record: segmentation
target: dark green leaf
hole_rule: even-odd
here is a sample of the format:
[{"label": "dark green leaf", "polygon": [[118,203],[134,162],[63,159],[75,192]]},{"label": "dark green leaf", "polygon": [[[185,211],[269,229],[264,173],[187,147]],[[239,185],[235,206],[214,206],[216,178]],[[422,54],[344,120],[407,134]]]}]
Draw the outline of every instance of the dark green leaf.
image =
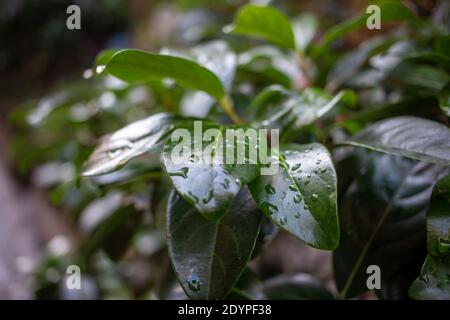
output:
[{"label": "dark green leaf", "polygon": [[231,89],[235,73],[237,61],[236,54],[231,50],[226,42],[220,41],[212,41],[197,46],[187,50],[180,50],[166,49],[162,50],[161,54],[176,56],[192,60],[211,71],[220,79],[225,90],[229,92]]},{"label": "dark green leaf", "polygon": [[388,119],[376,123],[368,127],[350,139],[341,143],[367,148],[373,150],[394,154],[446,166],[450,166],[450,129],[440,123],[420,118],[404,116]]},{"label": "dark green leaf", "polygon": [[255,179],[249,186],[253,196],[259,206],[263,211],[275,224],[303,240],[310,245],[317,248],[331,250],[337,247],[339,240],[339,230],[337,218],[336,191],[336,174],[329,154],[326,148],[319,144],[314,143],[306,145],[287,145],[280,150],[281,154],[279,158],[280,165],[277,175],[262,175]]},{"label": "dark green leaf", "polygon": [[93,152],[86,163],[83,173],[84,176],[90,176],[108,173],[119,169],[129,161],[138,156],[153,149],[161,143],[164,137],[173,127],[174,116],[164,113],[160,113],[130,124],[114,133],[103,138],[102,142]]},{"label": "dark green leaf", "polygon": [[220,100],[225,94],[223,86],[219,78],[210,70],[189,59],[174,56],[157,54],[130,49],[120,51],[113,56],[107,65],[105,70],[118,78],[131,83],[138,83],[164,79],[168,78],[176,81],[181,85],[190,88],[206,92]]},{"label": "dark green leaf", "polygon": [[[249,160],[246,152],[255,146],[249,144],[248,138],[244,143],[239,143],[229,140],[225,127],[203,123],[199,129],[195,129],[195,125],[183,128],[190,141],[185,141],[184,135],[182,141],[169,139],[164,147],[164,165],[175,187],[182,197],[206,217],[212,219],[218,219],[226,212],[242,185],[252,181],[259,173],[259,166]],[[241,164],[226,164],[227,148],[232,145],[237,150],[244,150],[236,152],[243,155],[245,163]],[[213,136],[204,138],[202,145],[196,144],[195,137],[196,132],[202,134],[210,129],[215,131]],[[181,146],[185,146],[188,150],[179,150]],[[246,128],[241,128],[245,133]]]},{"label": "dark green leaf", "polygon": [[169,253],[178,279],[186,293],[191,299],[223,299],[231,290],[245,268],[251,256],[259,230],[260,222],[262,214],[253,202],[247,189],[243,189],[236,198],[227,215],[219,221],[207,220],[179,196],[176,192],[172,193],[169,201],[167,219]]},{"label": "dark green leaf", "polygon": [[226,31],[232,32],[245,35],[253,36],[264,39],[278,45],[286,48],[295,49],[295,42],[294,35],[290,21],[285,15],[276,9],[268,6],[250,5],[246,5],[238,12],[233,25],[229,27]]},{"label": "dark green leaf", "polygon": [[[389,287],[402,275],[406,273],[411,277],[409,281],[413,281],[414,275],[405,270],[420,268],[420,258],[424,250],[423,246],[425,238],[425,214],[433,185],[437,179],[448,171],[448,169],[424,162],[418,162],[405,158],[379,153],[368,153],[362,149],[339,163],[338,167],[340,200],[339,205],[339,217],[341,229],[341,243],[334,255],[334,271],[337,287],[345,297],[353,297],[368,290],[366,284],[367,277],[366,270],[368,265],[378,265],[382,272],[382,286],[383,296],[390,296]],[[397,295],[407,298],[408,281],[404,281],[403,287],[397,289]]]},{"label": "dark green leaf", "polygon": [[410,289],[410,295],[415,299],[431,299],[450,300],[450,201],[450,175],[439,181],[434,188],[427,217],[427,238],[428,256],[422,269],[421,275],[412,285]]}]

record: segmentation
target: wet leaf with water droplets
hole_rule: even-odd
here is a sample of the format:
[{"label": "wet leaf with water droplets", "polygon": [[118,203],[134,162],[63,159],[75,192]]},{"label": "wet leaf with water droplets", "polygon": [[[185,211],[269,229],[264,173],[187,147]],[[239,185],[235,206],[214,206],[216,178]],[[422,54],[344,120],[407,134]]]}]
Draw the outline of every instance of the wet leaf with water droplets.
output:
[{"label": "wet leaf with water droplets", "polygon": [[[191,204],[205,217],[209,219],[218,219],[224,215],[242,186],[259,174],[259,169],[258,165],[249,163],[232,165],[224,164],[219,155],[223,154],[226,156],[219,142],[221,137],[217,140],[207,141],[203,141],[201,148],[195,158],[196,161],[192,161],[193,157],[188,156],[186,161],[182,159],[174,159],[174,154],[179,146],[179,144],[184,142],[168,140],[164,147],[163,157],[165,167],[174,186],[183,198]],[[186,150],[191,153],[195,154],[196,145],[194,141],[194,126],[188,124],[182,128],[187,130],[191,137],[191,142]],[[214,124],[204,122],[202,126],[203,132],[211,129],[215,129],[222,134],[224,146],[226,144],[224,128]],[[211,159],[207,154],[210,150],[213,155]],[[248,151],[249,146],[247,142],[245,145]]]},{"label": "wet leaf with water droplets", "polygon": [[250,258],[259,232],[262,214],[252,199],[248,189],[244,188],[239,192],[227,214],[219,221],[207,220],[173,190],[169,200],[167,216],[168,240],[169,251],[177,278],[187,295],[192,299],[224,299],[240,277]]},{"label": "wet leaf with water droplets", "polygon": [[169,131],[173,128],[173,124],[175,120],[175,116],[165,113],[159,113],[130,124],[110,135],[106,136],[93,152],[86,163],[83,172],[83,176],[93,176],[108,173],[119,169],[132,159],[140,155],[153,149],[162,143],[164,138]]},{"label": "wet leaf with water droplets", "polygon": [[[330,155],[323,145],[314,143],[307,145],[290,144],[281,149],[279,171],[275,175],[259,176],[249,185],[252,195],[264,213],[268,215],[273,222],[312,246],[317,248],[331,250],[337,247],[339,240],[339,231],[337,217],[336,192],[336,176]],[[328,169],[325,173],[315,171],[319,159],[322,166]],[[266,190],[266,185],[271,185],[277,192],[272,194]],[[292,168],[297,168],[300,163],[304,172],[300,173]],[[332,191],[327,187],[331,185]]]}]

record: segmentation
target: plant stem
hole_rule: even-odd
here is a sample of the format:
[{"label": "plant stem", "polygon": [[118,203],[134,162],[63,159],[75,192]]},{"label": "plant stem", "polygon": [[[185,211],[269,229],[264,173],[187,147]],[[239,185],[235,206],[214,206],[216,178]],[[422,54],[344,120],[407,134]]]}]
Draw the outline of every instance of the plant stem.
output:
[{"label": "plant stem", "polygon": [[382,215],[370,237],[359,256],[357,261],[353,267],[349,276],[343,288],[339,294],[339,299],[345,299],[349,289],[353,281],[356,274],[360,268],[378,232],[382,226],[388,215],[388,214],[392,207],[392,201],[385,210]]},{"label": "plant stem", "polygon": [[232,121],[236,124],[243,124],[244,122],[237,114],[235,111],[233,104],[231,100],[228,96],[224,96],[219,102],[219,103],[224,111]]}]

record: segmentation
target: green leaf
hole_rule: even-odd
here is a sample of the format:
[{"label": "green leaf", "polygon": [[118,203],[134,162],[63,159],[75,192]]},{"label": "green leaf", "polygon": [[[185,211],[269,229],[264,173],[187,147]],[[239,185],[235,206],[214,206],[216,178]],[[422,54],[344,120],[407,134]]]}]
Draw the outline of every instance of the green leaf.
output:
[{"label": "green leaf", "polygon": [[312,123],[323,116],[337,105],[344,100],[352,100],[353,93],[349,91],[342,91],[333,97],[319,89],[313,88],[306,89],[299,94],[285,89],[279,86],[275,85],[265,89],[256,97],[251,106],[256,112],[257,126],[284,129],[297,130]]},{"label": "green leaf", "polygon": [[235,18],[233,25],[226,28],[226,32],[232,32],[238,34],[247,35],[261,38],[278,45],[287,48],[292,49],[296,48],[294,35],[290,21],[285,15],[276,9],[268,6],[251,5],[247,5],[240,9]]},{"label": "green leaf", "polygon": [[236,198],[227,215],[219,221],[213,221],[205,219],[192,207],[179,196],[176,192],[172,192],[169,202],[167,217],[168,247],[177,278],[187,295],[192,299],[222,299],[226,297],[237,281],[244,270],[251,256],[260,227],[261,213],[253,202],[247,188],[243,189]]},{"label": "green leaf", "polygon": [[[395,295],[406,299],[408,287],[416,275],[408,270],[418,272],[423,254],[423,245],[425,238],[425,215],[434,182],[449,171],[445,168],[424,162],[416,162],[407,158],[355,149],[357,150],[338,164],[339,188],[339,218],[341,229],[341,242],[334,254],[334,273],[337,286],[342,298],[350,298],[368,290],[366,285],[367,277],[366,269],[370,265],[378,265],[382,271],[382,296],[387,297]],[[401,283],[396,283],[404,274],[408,277]],[[396,293],[389,291],[396,286]]]},{"label": "green leaf", "polygon": [[431,299],[450,300],[450,198],[450,176],[446,176],[438,182],[434,188],[427,217],[427,238],[428,256],[422,269],[421,275],[412,285],[410,289],[410,296],[415,299]]},{"label": "green leaf", "polygon": [[260,80],[261,76],[262,76],[273,84],[276,83],[288,88],[292,87],[296,80],[300,77],[301,73],[298,67],[295,55],[290,53],[285,53],[273,46],[258,46],[242,53],[238,57],[238,65],[240,69],[254,73],[257,80]]},{"label": "green leaf", "polygon": [[352,78],[367,61],[371,56],[381,49],[390,44],[394,41],[392,37],[382,36],[384,37],[376,37],[361,43],[357,49],[352,50],[345,54],[334,65],[328,74],[327,79],[327,88],[333,91],[344,83]]},{"label": "green leaf", "polygon": [[[249,140],[245,139],[244,144],[229,140],[226,129],[240,129],[245,133],[246,127],[223,127],[210,123],[203,122],[198,128],[196,124],[179,128],[183,130],[183,140],[179,141],[180,137],[168,140],[164,147],[163,159],[165,167],[175,188],[185,200],[196,208],[205,217],[211,219],[218,219],[223,216],[232,203],[233,199],[239,191],[242,185],[252,181],[259,173],[260,167],[255,163],[251,162],[247,155],[248,150],[255,147],[249,144]],[[236,149],[238,154],[242,154],[245,163],[239,164],[227,164],[227,149],[232,146]],[[204,133],[210,131],[214,134],[210,137],[204,137]],[[200,134],[199,138],[204,140],[197,142],[195,141],[197,134]],[[181,145],[187,149],[179,153]]]},{"label": "green leaf", "polygon": [[163,139],[173,127],[174,116],[166,113],[160,113],[132,123],[110,135],[106,136],[100,144],[93,152],[86,163],[82,175],[85,176],[93,176],[108,173],[119,169],[132,159],[140,155],[153,149],[162,143]]},{"label": "green leaf", "polygon": [[446,166],[450,166],[450,129],[440,123],[420,118],[404,116],[406,117],[397,117],[377,122],[363,130],[352,138],[340,143],[367,148],[373,150],[394,154]]},{"label": "green leaf", "polygon": [[445,114],[449,117],[450,117],[450,88],[446,88],[440,95],[439,100],[440,107]]},{"label": "green leaf", "polygon": [[114,55],[122,49],[118,49],[110,48],[111,49],[106,49],[102,51],[96,56],[95,61],[93,66],[97,73],[101,73],[104,69],[104,68],[109,62]]},{"label": "green leaf", "polygon": [[210,94],[219,100],[222,99],[225,94],[224,88],[219,78],[210,70],[189,59],[174,56],[157,54],[131,49],[126,49],[118,52],[113,56],[107,65],[105,70],[120,79],[132,83],[139,83],[169,78],[188,88],[199,90]]},{"label": "green leaf", "polygon": [[[317,48],[314,50],[313,55],[317,56],[325,52],[330,45],[336,40],[344,36],[350,32],[364,27],[366,26],[367,20],[372,14],[364,11],[359,14],[331,28],[326,32]],[[400,22],[407,22],[417,26],[420,22],[419,18],[408,8],[399,1],[381,1],[376,4],[380,7],[381,17],[381,23]]]},{"label": "green leaf", "polygon": [[280,227],[314,247],[321,249],[332,250],[336,248],[339,242],[339,230],[337,217],[336,190],[336,174],[329,154],[326,148],[319,144],[299,145],[291,144],[281,148],[279,159],[280,165],[277,175],[262,175],[255,179],[249,186],[253,196],[258,205],[269,218]]},{"label": "green leaf", "polygon": [[401,88],[405,89],[405,87],[410,86],[413,88],[422,88],[431,90],[431,93],[436,94],[442,90],[443,90],[450,80],[449,74],[438,67],[434,67],[426,65],[418,65],[406,62],[399,65],[387,74],[385,81],[390,82]]},{"label": "green leaf", "polygon": [[304,52],[308,47],[314,38],[318,29],[318,20],[314,15],[310,14],[301,14],[301,15],[292,20],[292,27],[295,39],[296,47],[300,50]]},{"label": "green leaf", "polygon": [[270,300],[330,300],[334,299],[332,294],[316,279],[310,275],[306,274],[298,273],[297,274],[281,275],[268,279],[262,283],[260,288],[263,298]]},{"label": "green leaf", "polygon": [[187,50],[162,49],[161,54],[170,55],[192,60],[211,71],[219,78],[226,91],[229,92],[231,89],[235,74],[237,62],[237,58],[235,53],[231,49],[225,41],[211,41],[210,42],[204,43]]}]

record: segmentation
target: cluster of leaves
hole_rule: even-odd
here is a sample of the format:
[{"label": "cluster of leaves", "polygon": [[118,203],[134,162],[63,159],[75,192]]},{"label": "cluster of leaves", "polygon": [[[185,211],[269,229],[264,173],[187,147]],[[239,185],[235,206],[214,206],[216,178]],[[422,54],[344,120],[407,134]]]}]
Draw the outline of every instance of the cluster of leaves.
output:
[{"label": "cluster of leaves", "polygon": [[[316,249],[333,250],[336,283],[341,298],[353,297],[366,291],[366,266],[373,264],[381,266],[383,283],[379,297],[404,299],[423,262],[427,220],[429,253],[419,279],[413,283],[409,294],[414,298],[449,298],[449,254],[450,240],[449,179],[450,153],[450,130],[447,125],[450,114],[450,43],[449,30],[421,19],[398,1],[379,2],[383,24],[394,22],[401,24],[395,31],[369,39],[350,51],[337,54],[331,46],[348,33],[365,26],[366,12],[333,27],[317,40],[318,23],[312,15],[304,14],[292,20],[271,6],[246,5],[237,13],[233,24],[224,28],[231,43],[220,40],[205,42],[187,50],[162,49],[158,54],[131,49],[106,51],[100,54],[93,67],[93,77],[82,103],[78,94],[54,97],[51,102],[45,102],[27,118],[33,123],[68,107],[63,116],[84,116],[82,121],[68,121],[74,126],[71,138],[66,137],[68,120],[58,118],[49,145],[60,153],[76,138],[77,149],[64,154],[64,161],[74,165],[73,178],[53,193],[58,200],[65,199],[78,207],[77,219],[85,235],[76,261],[92,274],[106,265],[98,261],[139,255],[140,238],[158,235],[161,228],[166,227],[168,253],[178,281],[187,296],[194,299],[253,298],[302,298],[330,299],[334,296],[315,280],[305,275],[283,275],[262,282],[247,268],[248,262],[258,254],[267,239],[266,223],[290,233]],[[228,128],[275,128],[280,130],[281,145],[275,157],[281,168],[275,175],[262,176],[256,164],[228,165],[192,161],[181,166],[172,162],[170,156],[175,144],[169,137],[173,129],[182,128],[193,133],[195,119],[204,119],[204,127],[222,131]],[[124,116],[135,109],[134,95],[137,89],[147,92],[154,107],[144,112],[148,115],[104,137],[86,161],[86,152],[91,150],[94,138],[109,130],[100,124],[108,113],[115,118],[114,127],[131,120]],[[160,299],[184,296],[171,284],[158,282],[152,292]],[[89,112],[90,101],[99,99],[94,107],[106,97],[114,97],[113,107]],[[242,48],[241,35],[257,39],[237,54],[230,44]],[[35,155],[28,163],[37,163],[55,157],[49,153]],[[88,196],[83,206],[79,201],[84,187]],[[114,89],[106,86],[113,78],[120,86]],[[164,248],[150,249],[152,256]],[[48,134],[52,130],[47,126],[42,132]]]}]

